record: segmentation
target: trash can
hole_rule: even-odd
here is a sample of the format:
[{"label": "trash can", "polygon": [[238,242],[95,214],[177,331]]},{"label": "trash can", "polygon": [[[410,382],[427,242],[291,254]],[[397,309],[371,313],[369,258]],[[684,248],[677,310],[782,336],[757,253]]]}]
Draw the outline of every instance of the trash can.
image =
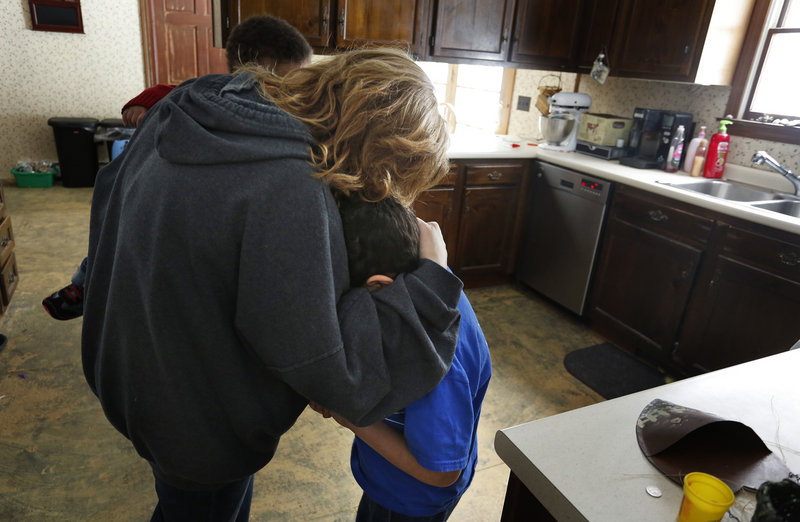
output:
[{"label": "trash can", "polygon": [[123,151],[136,129],[132,127],[125,127],[122,119],[104,119],[100,121],[98,129],[95,136],[95,141],[100,142],[105,142],[108,150],[108,157],[110,161],[114,159]]},{"label": "trash can", "polygon": [[94,139],[99,121],[93,118],[73,118],[55,117],[48,120],[48,125],[53,127],[62,182],[64,187],[80,187],[93,186],[99,165],[97,151],[97,146]]}]

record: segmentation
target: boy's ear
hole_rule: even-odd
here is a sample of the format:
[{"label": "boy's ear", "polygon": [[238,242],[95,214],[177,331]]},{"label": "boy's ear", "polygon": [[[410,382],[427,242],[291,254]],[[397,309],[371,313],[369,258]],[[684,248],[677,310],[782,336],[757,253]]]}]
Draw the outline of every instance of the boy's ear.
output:
[{"label": "boy's ear", "polygon": [[376,274],[368,278],[366,282],[366,287],[370,290],[377,290],[377,289],[390,284],[394,281],[392,278],[388,276],[380,274]]}]

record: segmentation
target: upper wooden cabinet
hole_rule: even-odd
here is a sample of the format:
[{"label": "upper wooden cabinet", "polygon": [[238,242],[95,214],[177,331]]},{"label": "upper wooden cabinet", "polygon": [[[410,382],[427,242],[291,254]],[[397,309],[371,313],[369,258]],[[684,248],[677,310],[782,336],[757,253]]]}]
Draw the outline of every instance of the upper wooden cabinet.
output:
[{"label": "upper wooden cabinet", "polygon": [[694,81],[714,6],[714,0],[666,0],[658,2],[648,2],[641,0],[620,0],[613,32],[613,42],[609,49],[611,75],[681,81]]},{"label": "upper wooden cabinet", "polygon": [[437,0],[435,9],[433,27],[430,40],[431,44],[430,58],[476,59],[503,62],[508,60],[508,52],[515,0]]},{"label": "upper wooden cabinet", "polygon": [[302,33],[317,52],[325,53],[333,50],[375,45],[399,47],[419,55],[418,48],[424,48],[429,6],[429,0],[230,0],[231,29],[242,20],[256,15],[267,14],[283,18],[296,27]]},{"label": "upper wooden cabinet", "polygon": [[576,64],[583,32],[582,27],[587,2],[579,0],[518,0],[511,47],[510,61],[519,64],[531,64],[537,67],[551,70],[572,69]]}]

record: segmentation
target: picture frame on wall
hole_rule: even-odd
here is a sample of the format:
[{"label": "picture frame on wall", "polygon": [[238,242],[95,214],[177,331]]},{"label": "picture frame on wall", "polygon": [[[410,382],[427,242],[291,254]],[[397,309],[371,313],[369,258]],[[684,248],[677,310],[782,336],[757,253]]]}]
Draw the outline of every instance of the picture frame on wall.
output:
[{"label": "picture frame on wall", "polygon": [[80,0],[28,0],[30,11],[32,30],[39,31],[43,31],[77,33],[84,33],[81,10]]}]

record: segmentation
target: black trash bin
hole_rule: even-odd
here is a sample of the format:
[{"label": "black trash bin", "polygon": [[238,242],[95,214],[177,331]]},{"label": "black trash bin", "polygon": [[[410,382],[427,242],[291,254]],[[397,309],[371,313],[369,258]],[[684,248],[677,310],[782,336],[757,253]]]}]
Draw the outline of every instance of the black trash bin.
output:
[{"label": "black trash bin", "polygon": [[93,186],[99,165],[98,161],[97,146],[95,142],[95,134],[99,121],[93,118],[75,118],[55,117],[48,120],[48,125],[53,127],[62,182],[64,187],[80,187]]},{"label": "black trash bin", "polygon": [[95,141],[100,142],[105,142],[107,147],[109,161],[113,160],[122,152],[135,131],[134,127],[125,127],[122,119],[104,119],[100,121],[98,129],[95,136]]}]

